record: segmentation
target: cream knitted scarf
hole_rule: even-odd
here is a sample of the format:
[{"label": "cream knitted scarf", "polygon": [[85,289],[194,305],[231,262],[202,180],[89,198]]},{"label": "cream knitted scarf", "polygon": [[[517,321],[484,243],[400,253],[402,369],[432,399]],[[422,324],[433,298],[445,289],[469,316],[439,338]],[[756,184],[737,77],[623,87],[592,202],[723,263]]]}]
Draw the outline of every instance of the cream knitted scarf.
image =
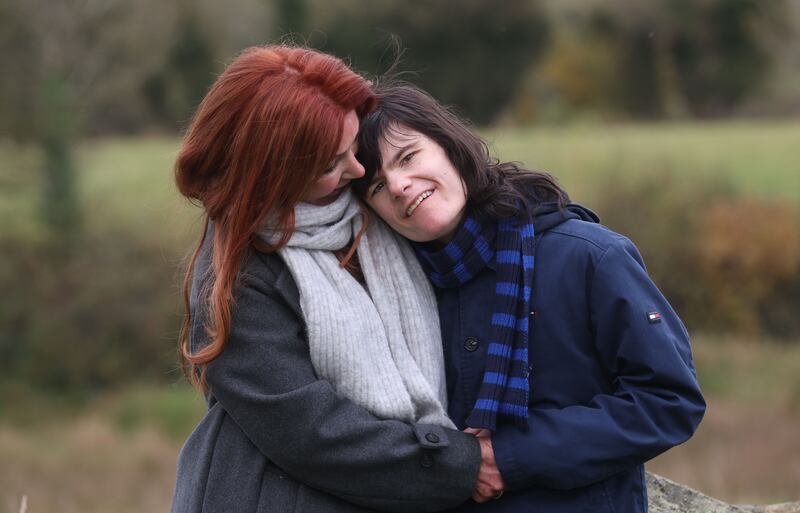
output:
[{"label": "cream knitted scarf", "polygon": [[[318,375],[331,382],[338,392],[381,418],[454,427],[446,412],[446,393],[440,329],[434,293],[413,252],[405,241],[378,219],[371,220],[357,248],[358,259],[366,282],[366,289],[341,265],[333,252],[346,246],[361,227],[363,222],[358,202],[348,189],[330,205],[318,206],[302,203],[295,208],[295,230],[287,246],[279,251],[298,286],[301,306],[305,318],[312,362]],[[277,235],[266,227],[258,235],[269,241],[275,241]]]}]

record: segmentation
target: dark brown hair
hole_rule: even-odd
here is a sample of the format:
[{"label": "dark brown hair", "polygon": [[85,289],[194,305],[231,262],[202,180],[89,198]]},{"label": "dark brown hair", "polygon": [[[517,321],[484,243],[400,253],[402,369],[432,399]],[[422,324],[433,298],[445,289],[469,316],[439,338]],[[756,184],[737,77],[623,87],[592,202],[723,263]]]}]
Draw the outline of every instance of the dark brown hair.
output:
[{"label": "dark brown hair", "polygon": [[219,76],[200,105],[185,134],[175,166],[175,178],[178,189],[183,195],[204,206],[206,227],[213,221],[213,248],[207,298],[208,320],[205,326],[211,342],[193,352],[190,342],[191,313],[189,299],[194,263],[204,242],[204,234],[191,260],[184,282],[184,299],[187,311],[181,336],[181,353],[186,373],[196,386],[204,387],[206,365],[218,357],[224,348],[231,326],[234,285],[247,250],[257,245],[254,233],[268,215],[282,233],[282,238],[271,246],[263,243],[257,246],[260,251],[275,251],[287,243],[294,229],[294,208],[314,181],[320,177],[336,154],[346,113],[354,109],[360,118],[374,106],[375,98],[369,83],[338,58],[306,48],[287,46],[267,46],[247,48]]},{"label": "dark brown hair", "polygon": [[569,196],[549,173],[528,170],[513,162],[501,162],[490,155],[485,141],[471,130],[466,122],[425,92],[412,85],[395,81],[377,88],[378,106],[361,120],[357,157],[365,169],[365,176],[352,184],[354,190],[362,199],[374,175],[382,165],[379,144],[388,131],[402,127],[410,128],[428,137],[441,146],[466,185],[468,205],[472,208],[477,208],[495,218],[514,217],[520,215],[520,209],[527,209],[531,201],[535,204],[554,201],[563,209],[569,202]]}]

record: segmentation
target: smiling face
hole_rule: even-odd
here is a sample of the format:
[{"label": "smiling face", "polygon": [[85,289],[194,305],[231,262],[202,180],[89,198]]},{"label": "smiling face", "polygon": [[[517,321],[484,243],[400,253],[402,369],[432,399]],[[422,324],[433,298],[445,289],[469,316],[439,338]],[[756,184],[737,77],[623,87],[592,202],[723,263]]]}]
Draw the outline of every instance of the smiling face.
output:
[{"label": "smiling face", "polygon": [[345,117],[343,123],[342,136],[338,147],[337,154],[324,174],[317,179],[309,188],[303,197],[303,201],[309,203],[317,205],[326,205],[332,203],[352,180],[362,177],[364,173],[364,167],[354,158],[357,147],[357,137],[359,126],[359,121],[355,111],[350,111]]},{"label": "smiling face", "polygon": [[375,174],[365,194],[366,201],[385,222],[404,237],[416,242],[449,241],[464,215],[467,200],[466,187],[441,146],[421,133],[401,125],[393,125],[384,133],[379,146],[382,166]]}]

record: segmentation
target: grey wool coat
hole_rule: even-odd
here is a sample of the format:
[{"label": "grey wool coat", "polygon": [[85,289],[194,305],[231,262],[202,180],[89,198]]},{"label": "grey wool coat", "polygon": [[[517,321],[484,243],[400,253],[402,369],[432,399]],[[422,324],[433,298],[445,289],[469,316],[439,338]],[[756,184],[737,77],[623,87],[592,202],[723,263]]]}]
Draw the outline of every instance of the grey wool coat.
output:
[{"label": "grey wool coat", "polygon": [[[408,512],[438,511],[458,504],[470,498],[480,464],[480,449],[474,436],[441,427],[381,419],[336,393],[329,382],[317,378],[311,363],[297,286],[279,255],[253,252],[247,258],[237,285],[230,336],[221,355],[207,367],[208,411],[185,443],[179,457],[172,513],[327,512],[357,513],[371,511]],[[191,341],[195,350],[207,342],[204,326],[205,313],[198,293],[210,266],[211,229],[196,261],[190,302],[193,318]]]}]

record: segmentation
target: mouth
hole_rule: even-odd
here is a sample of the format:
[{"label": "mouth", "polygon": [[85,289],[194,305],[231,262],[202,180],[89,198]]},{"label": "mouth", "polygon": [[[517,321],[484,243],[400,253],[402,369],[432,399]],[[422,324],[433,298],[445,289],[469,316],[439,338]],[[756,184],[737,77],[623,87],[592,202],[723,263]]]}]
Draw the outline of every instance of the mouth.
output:
[{"label": "mouth", "polygon": [[324,205],[331,203],[337,199],[344,190],[348,184],[339,187],[333,190],[332,192],[325,196],[316,200],[316,203]]},{"label": "mouth", "polygon": [[433,194],[433,190],[429,190],[420,194],[410,205],[407,209],[405,213],[406,217],[410,217],[420,204],[429,197]]}]

